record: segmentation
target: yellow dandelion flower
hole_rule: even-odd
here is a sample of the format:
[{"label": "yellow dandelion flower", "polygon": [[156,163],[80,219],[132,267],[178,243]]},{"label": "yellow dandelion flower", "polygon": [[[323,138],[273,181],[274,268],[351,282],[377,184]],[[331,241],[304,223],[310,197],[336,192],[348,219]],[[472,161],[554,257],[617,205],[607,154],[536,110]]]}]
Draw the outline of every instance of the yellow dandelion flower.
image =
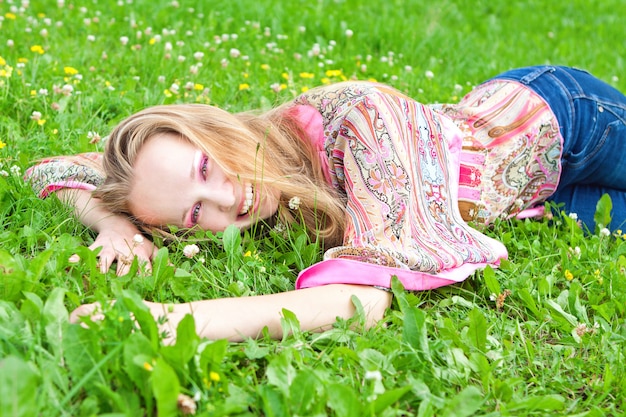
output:
[{"label": "yellow dandelion flower", "polygon": [[8,12],[5,14],[5,18],[12,20],[15,20],[16,19],[16,15],[14,13]]},{"label": "yellow dandelion flower", "polygon": [[220,381],[220,376],[217,372],[211,371],[210,370],[209,376],[210,380],[216,382]]},{"label": "yellow dandelion flower", "polygon": [[573,275],[570,270],[565,270],[564,274],[566,279],[566,280],[571,281],[574,279]]},{"label": "yellow dandelion flower", "polygon": [[243,73],[243,77],[247,79],[248,77],[249,79],[249,74],[247,73]]},{"label": "yellow dandelion flower", "polygon": [[307,79],[311,79],[315,77],[315,74],[307,72],[302,72],[298,75],[302,78]]},{"label": "yellow dandelion flower", "polygon": [[327,70],[325,73],[327,77],[338,77],[342,75],[342,70]]},{"label": "yellow dandelion flower", "polygon": [[150,45],[154,45],[156,43],[156,39],[155,38],[151,38],[149,41],[149,42]]},{"label": "yellow dandelion flower", "polygon": [[200,91],[204,89],[204,85],[203,84],[195,83],[193,89],[194,87],[194,90]]},{"label": "yellow dandelion flower", "polygon": [[301,92],[307,92],[309,89],[309,87],[305,86],[304,85],[301,89]]},{"label": "yellow dandelion flower", "polygon": [[289,80],[289,78],[290,78],[288,73],[283,72],[281,75],[285,80]]},{"label": "yellow dandelion flower", "polygon": [[243,256],[246,257],[251,257],[252,255],[251,251],[249,250],[246,252],[245,252]]},{"label": "yellow dandelion flower", "polygon": [[372,77],[368,78],[369,83],[370,82],[375,82],[373,83],[379,82],[374,78],[370,78]]},{"label": "yellow dandelion flower", "polygon": [[172,94],[169,89],[165,89],[163,93],[164,93],[165,96],[169,98],[170,97],[172,97]]},{"label": "yellow dandelion flower", "polygon": [[40,54],[44,54],[45,52],[42,46],[40,45],[34,45],[30,47],[31,52],[37,53]]},{"label": "yellow dandelion flower", "polygon": [[241,83],[243,84],[239,84],[239,91],[246,90],[248,90],[250,87],[250,85],[246,83]]},{"label": "yellow dandelion flower", "polygon": [[28,61],[28,59],[23,57],[19,57],[21,58],[18,58],[18,63],[27,63]]},{"label": "yellow dandelion flower", "polygon": [[321,79],[321,82],[326,85],[330,84],[331,82],[331,80],[329,78],[325,77]]},{"label": "yellow dandelion flower", "polygon": [[1,139],[0,141],[0,149],[1,149],[5,147],[6,147],[6,143],[4,143]]},{"label": "yellow dandelion flower", "polygon": [[261,69],[266,70],[266,71],[270,69],[270,66],[267,64],[261,64]]},{"label": "yellow dandelion flower", "polygon": [[35,96],[37,94],[36,90],[30,90],[30,94],[31,96]]},{"label": "yellow dandelion flower", "polygon": [[37,124],[41,126],[43,126],[46,122],[46,120],[44,119],[39,119],[38,121],[37,119]]},{"label": "yellow dandelion flower", "polygon": [[4,58],[0,56],[0,66],[2,66],[6,65],[6,60]]},{"label": "yellow dandelion flower", "polygon": [[10,78],[12,74],[13,68],[9,66],[5,66],[5,68],[1,69],[0,70],[0,77],[9,78]]},{"label": "yellow dandelion flower", "polygon": [[153,366],[149,363],[148,362],[144,362],[143,367],[146,371],[150,371],[149,372],[153,370]]},{"label": "yellow dandelion flower", "polygon": [[42,19],[46,17],[45,13],[44,13],[41,12],[37,14],[37,17],[41,19]]},{"label": "yellow dandelion flower", "polygon": [[69,66],[65,66],[64,69],[64,73],[67,75],[74,75],[78,74],[78,70],[74,68]]}]

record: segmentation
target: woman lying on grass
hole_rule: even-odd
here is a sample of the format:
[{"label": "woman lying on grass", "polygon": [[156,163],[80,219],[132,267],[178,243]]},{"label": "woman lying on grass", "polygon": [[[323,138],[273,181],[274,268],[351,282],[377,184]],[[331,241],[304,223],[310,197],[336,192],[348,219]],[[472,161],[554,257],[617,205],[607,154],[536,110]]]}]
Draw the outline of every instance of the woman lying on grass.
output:
[{"label": "woman lying on grass", "polygon": [[[606,192],[613,199],[614,226],[626,221],[626,96],[583,71],[562,67],[543,66],[511,70],[478,86],[457,104],[425,106],[387,86],[368,82],[347,82],[316,88],[268,112],[231,114],[207,105],[176,105],[151,107],[127,118],[110,134],[104,155],[90,154],[47,160],[30,169],[27,175],[42,198],[52,192],[73,206],[80,221],[98,233],[91,249],[102,248],[98,256],[103,273],[116,261],[118,274],[125,274],[134,256],[149,265],[155,249],[152,243],[132,244],[133,237],[141,231],[196,228],[218,232],[232,224],[244,230],[259,222],[282,223],[302,222],[313,238],[319,239],[326,250],[324,260],[299,273],[295,291],[250,297],[203,300],[173,306],[146,302],[155,317],[166,316],[172,329],[187,314],[193,314],[199,335],[236,340],[258,336],[266,325],[272,336],[281,337],[280,314],[284,307],[297,315],[303,330],[317,331],[329,328],[338,317],[349,318],[354,314],[353,295],[361,301],[370,325],[381,319],[392,298],[388,289],[393,275],[409,290],[424,290],[462,281],[478,268],[495,264],[508,255],[504,246],[465,223],[488,224],[497,218],[539,216],[546,200],[559,202],[591,228],[597,200]],[[96,306],[90,303],[75,310],[72,318],[92,314]]]}]

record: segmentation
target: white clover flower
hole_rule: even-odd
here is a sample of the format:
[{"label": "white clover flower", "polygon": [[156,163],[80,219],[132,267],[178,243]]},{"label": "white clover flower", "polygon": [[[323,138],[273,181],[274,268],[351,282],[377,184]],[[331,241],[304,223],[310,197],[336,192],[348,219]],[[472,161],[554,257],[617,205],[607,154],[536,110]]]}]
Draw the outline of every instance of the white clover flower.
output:
[{"label": "white clover flower", "polygon": [[19,166],[15,165],[14,165],[10,167],[10,171],[13,175],[17,176],[21,175],[21,170]]},{"label": "white clover flower", "polygon": [[569,213],[569,217],[574,220],[578,220],[578,216],[577,213]]},{"label": "white clover flower", "polygon": [[381,381],[382,379],[382,374],[377,370],[373,371],[366,371],[364,378],[367,380]]},{"label": "white clover flower", "polygon": [[299,209],[301,202],[300,198],[296,196],[294,196],[289,200],[288,205],[290,209],[295,210]]},{"label": "white clover flower", "polygon": [[172,51],[173,47],[172,43],[170,42],[166,42],[164,46],[164,50],[168,52],[171,51]]},{"label": "white clover flower", "polygon": [[93,144],[98,143],[101,141],[101,137],[97,132],[89,131],[87,135],[88,138],[90,143]]},{"label": "white clover flower", "polygon": [[66,84],[61,87],[61,93],[66,96],[67,96],[71,95],[74,90],[74,88],[73,86],[69,84]]},{"label": "white clover flower", "polygon": [[241,54],[241,52],[236,48],[231,48],[229,53],[232,58],[238,58]]},{"label": "white clover flower", "polygon": [[607,228],[602,228],[599,233],[601,234],[599,235],[606,237],[610,236],[611,233],[609,229]]},{"label": "white clover flower", "polygon": [[432,71],[428,70],[424,72],[426,73],[424,74],[426,78],[431,79],[434,77],[434,73]]},{"label": "white clover flower", "polygon": [[121,36],[119,40],[120,40],[121,44],[125,46],[126,45],[128,44],[129,40],[130,39],[126,36]]},{"label": "white clover flower", "polygon": [[195,255],[199,253],[199,248],[196,244],[192,244],[190,245],[186,245],[183,250],[184,257],[185,256],[189,258],[193,258]]},{"label": "white clover flower", "polygon": [[285,232],[286,230],[286,226],[281,222],[277,222],[274,226],[273,228],[276,233],[281,234]]},{"label": "white clover flower", "polygon": [[0,170],[0,176],[7,177],[9,176],[9,173],[5,170]]},{"label": "white clover flower", "polygon": [[203,59],[204,57],[204,53],[200,51],[193,53],[194,60],[195,59],[199,61]]},{"label": "white clover flower", "polygon": [[164,83],[165,81],[165,76],[161,75],[157,77],[157,79],[159,83]]},{"label": "white clover flower", "polygon": [[89,35],[88,34],[87,39],[90,42],[94,42],[96,39],[97,38],[93,35]]},{"label": "white clover flower", "polygon": [[31,119],[35,121],[39,121],[40,120],[42,116],[41,112],[35,111],[33,111],[31,115]]},{"label": "white clover flower", "polygon": [[180,89],[179,85],[175,83],[173,83],[170,87],[169,89],[172,93],[177,94],[179,93],[179,89]]},{"label": "white clover flower", "polygon": [[182,62],[181,63],[185,61],[186,59],[186,57],[182,55],[179,55],[177,58],[178,62]]},{"label": "white clover flower", "polygon": [[345,34],[345,35],[347,38],[351,38],[354,34],[354,32],[350,29],[346,29]]}]

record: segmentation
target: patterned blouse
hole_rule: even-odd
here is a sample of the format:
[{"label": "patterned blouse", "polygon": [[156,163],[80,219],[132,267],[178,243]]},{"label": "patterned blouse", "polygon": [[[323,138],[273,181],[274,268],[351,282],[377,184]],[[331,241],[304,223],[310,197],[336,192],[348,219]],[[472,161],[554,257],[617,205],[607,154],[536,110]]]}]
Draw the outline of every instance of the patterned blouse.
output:
[{"label": "patterned blouse", "polygon": [[[301,288],[334,283],[372,285],[389,288],[393,275],[399,279],[407,290],[425,290],[461,281],[478,269],[488,265],[496,266],[507,254],[506,247],[470,226],[465,221],[488,223],[501,216],[514,215],[541,202],[555,190],[560,173],[561,138],[553,114],[541,98],[521,85],[511,81],[496,81],[479,86],[457,105],[425,106],[385,85],[362,82],[345,82],[308,90],[294,101],[293,106],[310,138],[319,149],[327,180],[347,197],[346,224],[343,245],[326,251],[323,261],[300,272],[295,288]],[[80,159],[55,158],[32,167],[27,174],[40,197],[63,185],[91,189],[102,181],[102,173],[89,164],[81,164]]]}]

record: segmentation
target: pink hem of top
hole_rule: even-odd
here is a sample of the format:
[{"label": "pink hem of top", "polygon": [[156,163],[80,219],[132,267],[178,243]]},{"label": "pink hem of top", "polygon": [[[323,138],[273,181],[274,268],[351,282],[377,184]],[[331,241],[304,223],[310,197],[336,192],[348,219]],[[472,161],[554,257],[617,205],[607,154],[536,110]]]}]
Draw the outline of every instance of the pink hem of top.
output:
[{"label": "pink hem of top", "polygon": [[48,184],[41,192],[39,197],[44,198],[50,195],[50,193],[57,191],[64,188],[79,189],[88,191],[92,191],[96,189],[94,185],[77,181],[62,181]]},{"label": "pink hem of top", "polygon": [[[465,264],[449,270],[442,271],[436,275],[413,270],[391,267],[344,259],[329,259],[313,265],[301,271],[296,282],[296,289],[332,284],[351,284],[377,286],[391,288],[391,277],[395,276],[400,280],[406,290],[420,291],[432,289],[461,282],[474,272],[487,266],[487,263]],[[498,266],[499,262],[489,265]]]}]

